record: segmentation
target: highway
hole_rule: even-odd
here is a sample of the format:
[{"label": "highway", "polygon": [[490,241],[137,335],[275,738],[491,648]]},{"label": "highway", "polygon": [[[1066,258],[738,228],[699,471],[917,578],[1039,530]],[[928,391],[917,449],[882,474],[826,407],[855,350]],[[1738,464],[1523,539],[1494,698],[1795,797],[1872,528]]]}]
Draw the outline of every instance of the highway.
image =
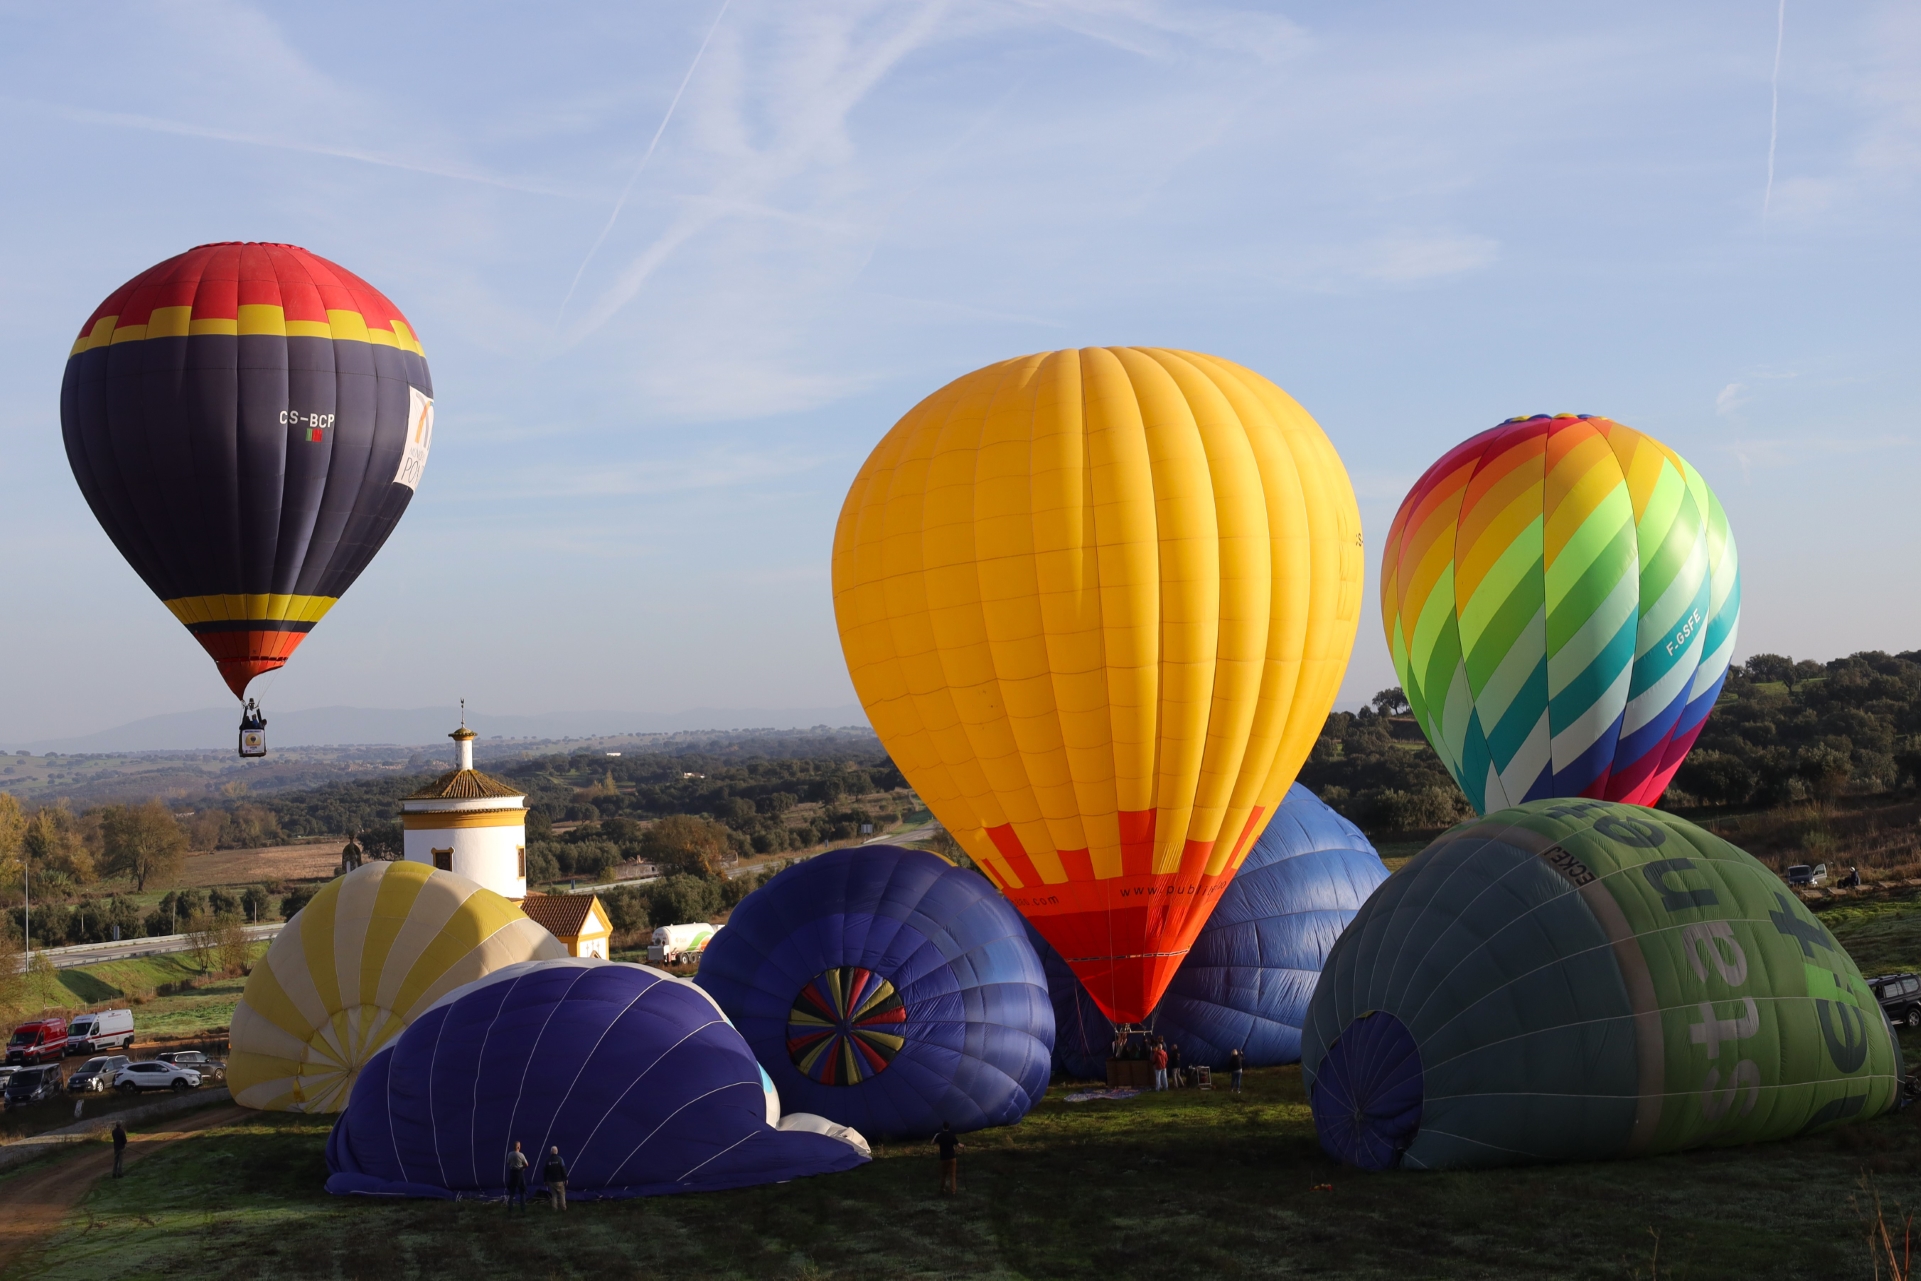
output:
[{"label": "highway", "polygon": [[[76,945],[45,949],[36,949],[34,955],[46,955],[56,970],[147,956],[175,953],[192,950],[192,935],[176,934],[112,942]],[[269,940],[277,936],[284,927],[284,921],[243,927],[244,934],[251,940]],[[22,969],[27,964],[23,956]]]}]

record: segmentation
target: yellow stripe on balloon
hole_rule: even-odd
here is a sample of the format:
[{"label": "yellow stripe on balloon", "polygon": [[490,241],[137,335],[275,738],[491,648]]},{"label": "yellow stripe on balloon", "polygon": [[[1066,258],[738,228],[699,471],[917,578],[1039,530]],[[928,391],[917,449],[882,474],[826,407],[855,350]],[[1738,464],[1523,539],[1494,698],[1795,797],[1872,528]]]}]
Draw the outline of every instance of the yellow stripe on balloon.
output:
[{"label": "yellow stripe on balloon", "polygon": [[566,948],[510,902],[461,877],[414,863],[372,863],[327,884],[285,928],[251,974],[232,1023],[229,1081],[238,1102],[263,1109],[326,1112],[344,1108],[361,1068],[440,995],[511,963],[564,956]]}]

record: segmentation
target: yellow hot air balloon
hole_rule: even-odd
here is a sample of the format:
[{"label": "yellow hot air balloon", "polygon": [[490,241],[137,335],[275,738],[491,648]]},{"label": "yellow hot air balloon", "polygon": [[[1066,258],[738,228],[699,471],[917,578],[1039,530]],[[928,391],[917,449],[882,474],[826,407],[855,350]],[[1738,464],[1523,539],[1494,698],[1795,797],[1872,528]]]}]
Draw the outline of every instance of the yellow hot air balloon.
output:
[{"label": "yellow hot air balloon", "polygon": [[878,444],[851,487],[837,526],[832,571],[838,627],[852,679],[873,726],[901,770],[947,829],[1070,964],[1111,1019],[1136,1022],[1148,1013],[1321,732],[1353,647],[1363,575],[1359,512],[1344,468],[1323,431],[1295,401],[1259,374],[1215,356],[1156,348],[1091,348],[1018,357],[966,375],[919,403]]},{"label": "yellow hot air balloon", "polygon": [[361,1068],[439,996],[508,964],[567,955],[563,945],[510,901],[461,876],[412,862],[374,862],[333,880],[289,923],[251,973],[232,1021],[228,1079],[235,1101],[254,1108],[314,1113],[342,1111]]}]

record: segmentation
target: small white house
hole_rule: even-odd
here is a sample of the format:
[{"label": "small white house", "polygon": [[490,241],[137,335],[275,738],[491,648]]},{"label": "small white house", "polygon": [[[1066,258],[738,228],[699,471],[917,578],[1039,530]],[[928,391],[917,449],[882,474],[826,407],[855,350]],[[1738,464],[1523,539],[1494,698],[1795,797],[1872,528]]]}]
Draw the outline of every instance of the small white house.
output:
[{"label": "small white house", "polygon": [[463,726],[450,735],[456,745],[456,768],[403,800],[404,859],[461,875],[511,900],[520,901],[526,897],[525,795],[509,784],[472,768],[474,732]]}]

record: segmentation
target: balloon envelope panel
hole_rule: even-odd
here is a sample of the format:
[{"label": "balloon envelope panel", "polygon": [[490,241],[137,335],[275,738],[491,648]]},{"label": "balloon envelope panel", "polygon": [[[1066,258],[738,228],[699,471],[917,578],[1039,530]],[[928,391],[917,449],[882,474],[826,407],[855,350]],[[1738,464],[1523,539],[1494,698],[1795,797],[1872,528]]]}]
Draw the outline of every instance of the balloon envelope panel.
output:
[{"label": "balloon envelope panel", "polygon": [[1885,1111],[1897,1102],[1902,1065],[1892,1031],[1848,954],[1773,872],[1730,844],[1670,814],[1622,804],[1564,798],[1515,806],[1446,833],[1383,884],[1336,943],[1312,1002],[1303,1039],[1303,1069],[1324,1147],[1351,1165],[1433,1168],[1638,1155],[1783,1137]]},{"label": "balloon envelope panel", "polygon": [[[1306,1009],[1329,949],[1372,891],[1387,878],[1387,870],[1362,832],[1302,786],[1295,783],[1222,897],[1147,1024],[1181,1048],[1183,1063],[1224,1067],[1230,1050],[1240,1048],[1249,1067],[1298,1062]],[[1056,953],[1043,952],[1057,1024],[1054,1063],[1072,1076],[1101,1078],[1114,1029]]]},{"label": "balloon envelope panel", "polygon": [[1404,499],[1384,544],[1381,601],[1389,649],[1414,716],[1479,813],[1542,797],[1581,796],[1646,804],[1657,801],[1697,737],[1726,676],[1738,622],[1740,587],[1735,545],[1719,500],[1691,464],[1654,439],[1602,417],[1559,415],[1511,420],[1462,444],[1433,465]]},{"label": "balloon envelope panel", "polygon": [[871,1137],[927,1138],[945,1122],[962,1131],[1015,1122],[1045,1093],[1054,1027],[1043,974],[1018,915],[985,879],[928,853],[889,846],[864,846],[826,852],[784,871],[740,903],[703,956],[697,981],[733,1020],[789,1106],[853,1127]]},{"label": "balloon envelope panel", "polygon": [[781,1128],[778,1103],[751,1053],[708,996],[693,985],[646,968],[583,957],[513,965],[450,994],[427,1011],[365,1070],[328,1143],[329,1190],[338,1194],[496,1198],[506,1195],[505,1157],[517,1141],[529,1157],[528,1185],[539,1188],[545,1155],[556,1146],[568,1168],[568,1196],[597,1199],[725,1189],[847,1169],[870,1159],[860,1135],[835,1136],[833,1127]]},{"label": "balloon envelope panel", "polygon": [[232,1021],[229,1083],[237,1103],[267,1110],[334,1112],[343,1109],[360,1070],[422,1010],[443,994],[505,966],[531,959],[565,956],[565,946],[508,900],[463,877],[413,862],[380,862],[366,865],[328,883],[283,929],[250,974]]},{"label": "balloon envelope panel", "polygon": [[850,674],[870,720],[899,767],[953,836],[1071,965],[1107,1015],[1134,1022],[1150,1010],[1320,733],[1352,649],[1363,574],[1359,513],[1341,460],[1313,418],[1268,379],[1216,356],[1154,348],[1092,348],[1025,356],[970,373],[920,402],[877,445],[849,490],[836,531],[833,565],[836,618]]},{"label": "balloon envelope panel", "polygon": [[380,549],[412,498],[431,442],[433,392],[423,352],[411,326],[389,300],[356,275],[297,246],[226,242],[200,246],[152,267],[116,290],[88,318],[69,356],[60,397],[63,434],[72,471],[97,520],[131,566],[212,656],[237,697],[253,676],[280,666]]}]

